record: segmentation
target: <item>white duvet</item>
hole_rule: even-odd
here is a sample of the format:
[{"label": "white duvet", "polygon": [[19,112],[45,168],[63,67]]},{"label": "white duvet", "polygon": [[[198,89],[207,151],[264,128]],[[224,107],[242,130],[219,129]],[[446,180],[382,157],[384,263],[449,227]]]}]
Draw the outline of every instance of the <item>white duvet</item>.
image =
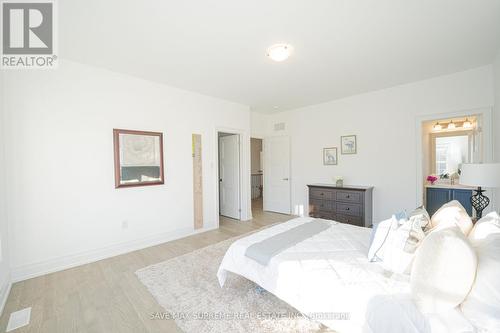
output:
[{"label": "white duvet", "polygon": [[389,273],[380,264],[368,262],[367,254],[371,229],[333,222],[330,228],[285,250],[272,258],[268,265],[264,266],[245,256],[245,251],[250,245],[304,223],[310,222],[313,218],[297,218],[263,230],[234,242],[226,252],[217,274],[221,288],[224,285],[228,272],[236,273],[254,282],[303,313],[340,333],[371,332],[369,333],[473,332],[471,326],[458,311],[439,317],[428,317],[420,313],[411,300],[409,288],[409,276]]}]

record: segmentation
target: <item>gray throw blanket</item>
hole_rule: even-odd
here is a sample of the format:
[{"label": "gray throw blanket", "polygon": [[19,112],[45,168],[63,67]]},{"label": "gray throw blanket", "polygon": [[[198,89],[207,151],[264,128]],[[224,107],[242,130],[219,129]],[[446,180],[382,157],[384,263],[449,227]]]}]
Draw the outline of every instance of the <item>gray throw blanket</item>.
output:
[{"label": "gray throw blanket", "polygon": [[265,266],[268,264],[272,257],[293,246],[327,229],[332,225],[330,223],[322,220],[313,220],[283,232],[270,237],[262,241],[253,244],[247,248],[245,254],[248,258],[252,259]]}]

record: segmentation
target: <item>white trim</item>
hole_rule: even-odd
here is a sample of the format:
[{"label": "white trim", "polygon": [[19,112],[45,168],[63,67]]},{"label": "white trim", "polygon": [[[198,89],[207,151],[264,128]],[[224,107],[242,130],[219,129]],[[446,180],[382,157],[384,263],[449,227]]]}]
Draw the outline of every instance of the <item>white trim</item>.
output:
[{"label": "white trim", "polygon": [[216,166],[213,171],[214,173],[213,178],[215,182],[214,186],[215,194],[215,214],[214,218],[217,228],[219,227],[219,169],[219,142],[218,133],[220,132],[225,133],[238,134],[240,139],[240,145],[239,149],[240,159],[240,207],[241,211],[240,216],[240,221],[247,221],[252,219],[251,206],[251,196],[250,153],[250,137],[247,131],[241,129],[216,126],[214,132],[215,147],[214,152],[214,161],[216,161]]},{"label": "white trim", "polygon": [[483,107],[481,108],[471,109],[445,113],[438,113],[425,115],[416,117],[416,130],[415,134],[416,142],[416,194],[415,208],[423,204],[423,169],[422,162],[423,158],[422,135],[422,123],[427,121],[468,116],[473,115],[480,115],[483,117],[482,124],[483,135],[484,161],[485,162],[491,161],[493,155],[492,138],[492,129],[491,125],[492,121],[492,107]]},{"label": "white trim", "polygon": [[213,230],[218,229],[218,226],[214,227],[198,229],[189,228],[185,228],[148,237],[142,239],[125,242],[101,248],[55,258],[21,266],[12,268],[12,281],[13,283],[40,276],[74,267],[90,263],[138,250],[164,243],[170,241]]},{"label": "white trim", "polygon": [[7,275],[6,283],[1,287],[0,292],[0,316],[3,314],[4,308],[6,304],[12,285],[10,274]]}]

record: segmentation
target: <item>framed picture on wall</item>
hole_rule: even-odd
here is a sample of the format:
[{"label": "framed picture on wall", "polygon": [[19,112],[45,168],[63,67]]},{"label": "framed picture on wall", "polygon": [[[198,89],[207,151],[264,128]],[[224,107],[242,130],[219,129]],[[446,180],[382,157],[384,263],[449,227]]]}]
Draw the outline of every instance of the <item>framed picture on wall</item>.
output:
[{"label": "framed picture on wall", "polygon": [[324,148],[323,151],[323,161],[324,165],[337,165],[338,161],[337,154],[337,147],[331,147],[329,148]]},{"label": "framed picture on wall", "polygon": [[134,186],[159,185],[164,184],[163,155],[163,137],[162,133],[118,129],[113,129],[114,145],[115,181],[115,188],[131,187]]},{"label": "framed picture on wall", "polygon": [[357,142],[356,135],[350,135],[348,136],[341,136],[341,154],[356,154],[357,152]]}]

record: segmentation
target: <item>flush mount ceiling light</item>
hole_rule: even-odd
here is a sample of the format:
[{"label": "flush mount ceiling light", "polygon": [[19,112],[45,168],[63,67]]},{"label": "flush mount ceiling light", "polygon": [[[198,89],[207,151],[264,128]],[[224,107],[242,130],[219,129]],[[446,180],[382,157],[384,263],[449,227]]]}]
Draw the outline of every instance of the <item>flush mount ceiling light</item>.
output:
[{"label": "flush mount ceiling light", "polygon": [[291,54],[292,50],[292,46],[287,44],[277,44],[270,46],[267,50],[267,56],[273,60],[277,62],[280,62],[286,60]]}]

